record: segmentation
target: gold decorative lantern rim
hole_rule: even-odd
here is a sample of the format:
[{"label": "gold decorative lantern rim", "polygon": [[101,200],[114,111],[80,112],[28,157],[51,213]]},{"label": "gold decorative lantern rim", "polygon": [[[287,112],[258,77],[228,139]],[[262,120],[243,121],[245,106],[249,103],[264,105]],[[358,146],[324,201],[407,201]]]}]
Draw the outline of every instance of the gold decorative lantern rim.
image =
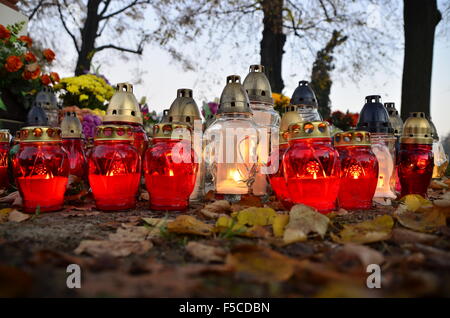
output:
[{"label": "gold decorative lantern rim", "polygon": [[329,123],[325,121],[309,121],[305,122],[300,122],[291,124],[288,129],[288,140],[304,139],[311,138],[331,138]]},{"label": "gold decorative lantern rim", "polygon": [[33,142],[57,142],[62,140],[62,133],[61,128],[57,127],[41,126],[30,126],[24,127],[20,130],[20,143]]},{"label": "gold decorative lantern rim", "polygon": [[189,124],[181,123],[160,123],[154,125],[153,130],[153,139],[160,138],[166,139],[183,140],[191,140],[192,136],[192,129]]},{"label": "gold decorative lantern rim", "polygon": [[366,131],[348,131],[344,132],[339,132],[334,135],[334,146],[336,147],[351,146],[371,146],[371,140],[370,133]]},{"label": "gold decorative lantern rim", "polygon": [[140,110],[138,101],[133,93],[133,85],[129,83],[119,83],[116,87],[116,91],[111,99],[107,109],[106,114],[103,119],[104,123],[112,122],[116,122],[133,123],[143,125],[143,119],[142,114]]},{"label": "gold decorative lantern rim", "polygon": [[128,125],[100,125],[96,127],[95,137],[94,135],[94,141],[109,141],[113,140],[128,141],[133,141],[134,137],[133,131],[133,127]]},{"label": "gold decorative lantern rim", "polygon": [[302,122],[301,117],[298,112],[294,111],[290,111],[283,114],[281,120],[280,125],[280,129],[279,144],[284,144],[288,143],[289,132],[288,131],[290,125],[295,123]]},{"label": "gold decorative lantern rim", "polygon": [[11,139],[11,134],[9,130],[7,129],[0,129],[0,142],[3,143],[7,142],[9,143]]},{"label": "gold decorative lantern rim", "polygon": [[400,143],[411,144],[424,144],[431,145],[433,142],[433,137],[432,128],[430,123],[426,117],[425,112],[412,112],[405,122],[403,128],[402,135],[400,139]]}]

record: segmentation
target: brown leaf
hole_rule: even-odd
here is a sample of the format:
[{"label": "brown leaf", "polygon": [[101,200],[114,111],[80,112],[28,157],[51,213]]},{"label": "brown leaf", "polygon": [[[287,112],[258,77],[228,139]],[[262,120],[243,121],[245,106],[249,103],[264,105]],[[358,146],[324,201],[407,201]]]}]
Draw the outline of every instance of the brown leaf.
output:
[{"label": "brown leaf", "polygon": [[253,280],[264,282],[280,282],[288,280],[293,275],[295,267],[295,261],[290,258],[271,249],[255,245],[242,245],[233,249],[231,253],[227,257],[226,264],[233,268],[237,273],[246,275]]},{"label": "brown leaf", "polygon": [[16,210],[14,210],[10,212],[8,216],[8,221],[11,222],[17,222],[19,223],[27,220],[31,218],[31,215],[20,212]]},{"label": "brown leaf", "polygon": [[392,231],[392,235],[391,240],[398,244],[411,243],[432,243],[439,239],[438,238],[438,237],[434,235],[422,233],[417,232],[402,228],[396,228]]},{"label": "brown leaf", "polygon": [[143,201],[149,201],[149,193],[146,191],[142,191],[139,197],[140,200]]},{"label": "brown leaf", "polygon": [[383,254],[372,248],[362,245],[352,243],[348,243],[339,248],[333,252],[332,256],[332,260],[335,264],[346,265],[354,260],[357,260],[359,264],[365,269],[369,264],[376,264],[380,265],[384,262],[384,258]]},{"label": "brown leaf", "polygon": [[200,210],[200,213],[206,217],[212,219],[216,219],[222,215],[226,214],[231,212],[231,206],[229,202],[225,200],[219,200],[207,205],[204,208]]},{"label": "brown leaf", "polygon": [[19,192],[17,191],[15,191],[4,197],[0,198],[0,203],[11,203],[12,207],[21,207],[22,205],[22,199]]},{"label": "brown leaf", "polygon": [[433,180],[430,184],[430,188],[437,190],[444,189],[448,189],[449,187],[449,185],[441,181],[435,180]]},{"label": "brown leaf", "polygon": [[153,244],[149,241],[124,241],[94,240],[82,240],[79,245],[74,251],[76,254],[80,254],[85,253],[90,255],[96,257],[104,255],[109,255],[115,257],[125,257],[134,254],[140,255],[144,254],[152,248]]},{"label": "brown leaf", "polygon": [[287,244],[297,242],[306,241],[309,233],[318,233],[322,238],[325,236],[329,223],[329,219],[325,216],[314,209],[308,206],[301,204],[299,204],[292,207],[289,216],[289,221],[285,228],[283,237],[283,241]]},{"label": "brown leaf", "polygon": [[263,207],[263,204],[260,197],[249,194],[242,196],[240,201],[237,203],[242,206],[253,207]]},{"label": "brown leaf", "polygon": [[446,225],[446,217],[439,208],[431,206],[424,207],[420,207],[414,212],[407,209],[406,205],[401,204],[394,213],[394,216],[398,221],[403,226],[419,232],[430,232],[435,231],[438,227]]},{"label": "brown leaf", "polygon": [[109,234],[109,240],[114,241],[125,241],[130,242],[141,241],[146,240],[150,230],[143,226],[131,226],[133,227],[123,228],[118,228],[116,232],[117,233],[113,233]]},{"label": "brown leaf", "polygon": [[195,258],[204,262],[223,262],[227,253],[223,248],[217,247],[204,244],[198,242],[190,241],[185,247],[187,252]]},{"label": "brown leaf", "polygon": [[333,240],[338,243],[355,243],[362,244],[375,242],[389,239],[391,235],[392,228],[394,224],[394,221],[391,216],[387,215],[383,215],[375,218],[371,220],[355,224],[348,225],[344,225],[344,228],[340,232],[338,236],[332,233],[330,234]]},{"label": "brown leaf", "polygon": [[200,221],[194,217],[189,215],[179,215],[175,220],[167,223],[167,227],[168,231],[172,233],[185,234],[189,234],[205,236],[210,236],[213,232],[214,227],[211,225]]}]

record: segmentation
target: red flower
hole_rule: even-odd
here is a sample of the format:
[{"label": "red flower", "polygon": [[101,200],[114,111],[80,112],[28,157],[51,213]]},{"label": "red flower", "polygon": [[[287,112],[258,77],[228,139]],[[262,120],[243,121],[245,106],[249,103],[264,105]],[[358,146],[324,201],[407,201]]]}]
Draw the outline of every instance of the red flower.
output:
[{"label": "red flower", "polygon": [[31,38],[27,36],[20,36],[19,39],[21,42],[26,43],[28,47],[31,47],[32,46],[32,42],[33,42]]},{"label": "red flower", "polygon": [[50,85],[52,81],[51,80],[50,76],[46,74],[45,74],[41,76],[41,80],[42,84],[46,86]]},{"label": "red flower", "polygon": [[25,69],[25,70],[22,75],[25,80],[33,80],[38,78],[41,72],[41,70],[38,64],[36,63],[25,66],[27,67]]},{"label": "red flower", "polygon": [[32,63],[36,62],[36,58],[34,54],[31,52],[27,52],[24,56],[26,61]]},{"label": "red flower", "polygon": [[43,54],[45,58],[48,62],[52,62],[55,58],[55,53],[50,49],[45,49],[44,51],[43,49]]},{"label": "red flower", "polygon": [[52,81],[55,83],[60,81],[60,78],[58,73],[54,72],[50,72],[50,76]]},{"label": "red flower", "polygon": [[22,60],[17,56],[10,56],[6,59],[5,68],[8,72],[15,72],[22,68],[23,64]]},{"label": "red flower", "polygon": [[10,38],[11,34],[11,32],[5,27],[3,26],[5,25],[0,24],[0,39],[4,39],[6,40]]}]

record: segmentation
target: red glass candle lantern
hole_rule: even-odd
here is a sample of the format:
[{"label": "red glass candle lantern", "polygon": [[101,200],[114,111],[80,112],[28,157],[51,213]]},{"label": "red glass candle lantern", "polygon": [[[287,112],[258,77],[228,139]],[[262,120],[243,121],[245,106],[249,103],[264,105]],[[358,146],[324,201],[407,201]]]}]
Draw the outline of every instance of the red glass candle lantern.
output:
[{"label": "red glass candle lantern", "polygon": [[433,140],[431,127],[423,112],[413,112],[404,124],[402,136],[400,140],[400,149],[398,157],[398,173],[401,186],[401,195],[402,197],[408,194],[419,194],[425,197],[432,177],[434,162],[432,147]]},{"label": "red glass candle lantern", "polygon": [[301,117],[297,111],[288,111],[283,114],[280,124],[279,141],[279,148],[278,152],[272,152],[269,163],[270,166],[274,160],[278,160],[278,169],[276,173],[269,175],[270,184],[278,200],[288,209],[293,205],[289,197],[289,193],[286,182],[284,174],[283,161],[283,157],[289,147],[288,142],[288,129],[290,124],[296,123],[301,121]]},{"label": "red glass candle lantern", "polygon": [[328,122],[317,121],[315,122],[302,122],[289,125],[289,148],[286,152],[283,159],[284,170],[287,186],[291,200],[294,204],[302,203],[313,207],[322,212],[329,212],[335,209],[339,188],[340,165],[338,152],[332,147]]},{"label": "red glass candle lantern", "polygon": [[134,136],[133,140],[133,144],[141,156],[143,157],[147,148],[148,142],[148,137],[143,126],[143,118],[137,101],[133,93],[133,85],[126,83],[118,83],[115,93],[111,99],[107,109],[106,114],[103,119],[104,124],[121,125],[128,125],[132,127]]},{"label": "red glass candle lantern", "polygon": [[136,197],[140,181],[141,171],[141,161],[140,156],[137,150],[133,145],[133,128],[129,126],[111,125],[102,125],[97,127],[94,139],[94,146],[91,151],[88,162],[88,175],[91,188],[93,193],[97,208],[106,211],[134,209],[136,205]]},{"label": "red glass candle lantern", "polygon": [[338,198],[340,207],[347,209],[368,209],[372,207],[372,200],[377,186],[378,178],[378,161],[375,155],[372,151],[371,146],[370,133],[363,131],[350,131],[352,132],[337,133],[334,137],[334,145],[338,152],[341,165],[340,180],[340,186]]},{"label": "red glass candle lantern", "polygon": [[9,130],[3,129],[1,129],[0,132],[0,191],[4,190],[8,187],[9,183],[8,168],[8,157],[10,146],[10,142],[11,136],[9,132]]},{"label": "red glass candle lantern", "polygon": [[156,210],[183,210],[188,207],[189,197],[194,189],[198,165],[195,161],[195,154],[191,147],[191,131],[190,126],[183,124],[162,123],[154,126],[154,131],[152,145],[146,152],[144,163],[144,169],[146,186],[150,196],[150,208]]},{"label": "red glass candle lantern", "polygon": [[85,153],[84,148],[84,140],[82,132],[82,127],[80,122],[75,112],[67,112],[64,117],[61,124],[62,134],[62,140],[64,149],[68,152],[70,170],[69,174],[76,177],[77,179],[82,180],[86,178],[87,162]]},{"label": "red glass candle lantern", "polygon": [[21,129],[20,134],[20,148],[13,160],[14,172],[14,176],[23,200],[23,208],[25,213],[34,213],[38,207],[41,212],[46,212],[59,210],[63,207],[64,195],[68,181],[69,169],[69,165],[67,152],[62,148],[61,129],[49,127],[26,127]]}]

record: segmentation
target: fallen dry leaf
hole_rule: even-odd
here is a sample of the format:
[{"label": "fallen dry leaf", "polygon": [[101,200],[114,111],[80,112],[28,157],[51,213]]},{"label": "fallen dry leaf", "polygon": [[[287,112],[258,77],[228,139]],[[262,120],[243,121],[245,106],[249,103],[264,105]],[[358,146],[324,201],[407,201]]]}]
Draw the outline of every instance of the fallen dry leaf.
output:
[{"label": "fallen dry leaf", "polygon": [[253,280],[264,282],[280,282],[288,280],[294,273],[295,269],[295,261],[290,258],[271,249],[265,247],[254,245],[242,245],[233,249],[226,259],[226,264],[235,270],[238,274],[246,276]]},{"label": "fallen dry leaf", "polygon": [[265,228],[259,225],[257,225],[250,227],[246,227],[246,230],[239,233],[236,235],[240,236],[252,238],[267,238],[271,236],[271,233]]},{"label": "fallen dry leaf", "polygon": [[0,203],[11,203],[11,206],[14,207],[21,207],[22,205],[22,199],[20,195],[19,191],[15,191],[4,197],[0,198]]},{"label": "fallen dry leaf", "polygon": [[167,223],[167,227],[168,231],[172,233],[185,234],[189,234],[205,236],[210,236],[213,232],[214,227],[199,220],[192,216],[188,215],[179,215],[175,220]]},{"label": "fallen dry leaf", "polygon": [[449,185],[441,181],[435,180],[433,180],[430,184],[430,188],[437,190],[444,189],[448,189],[449,187]]},{"label": "fallen dry leaf", "polygon": [[19,223],[27,220],[31,218],[31,215],[20,212],[16,210],[12,210],[14,211],[9,212],[8,217],[8,221],[11,222],[17,222]]},{"label": "fallen dry leaf", "polygon": [[423,207],[432,206],[432,202],[424,198],[420,195],[416,194],[411,194],[404,196],[401,200],[409,211],[413,211],[413,212]]},{"label": "fallen dry leaf", "polygon": [[384,258],[383,254],[376,250],[372,248],[362,245],[352,243],[348,243],[337,249],[332,255],[332,260],[335,264],[346,265],[356,259],[359,263],[364,269],[370,264],[376,264],[380,265],[384,262]]},{"label": "fallen dry leaf", "polygon": [[426,243],[424,244],[430,243],[428,244],[435,242],[439,237],[435,235],[428,234],[422,233],[417,232],[402,228],[395,228],[394,230],[393,228],[391,240],[398,244],[413,243]]},{"label": "fallen dry leaf", "polygon": [[278,237],[282,237],[284,233],[284,230],[289,221],[289,215],[287,214],[278,214],[274,219],[272,224],[274,236]]},{"label": "fallen dry leaf", "polygon": [[239,224],[236,220],[236,218],[232,218],[226,215],[218,218],[216,222],[215,229],[216,232],[227,233],[231,236],[240,236],[254,238],[267,238],[272,234],[268,230],[263,227],[259,225],[256,225],[249,227],[243,224]]},{"label": "fallen dry leaf", "polygon": [[61,213],[62,216],[67,217],[83,217],[100,215],[102,213],[98,211],[89,212],[89,211],[82,212],[80,211],[70,211],[72,212],[67,212]]},{"label": "fallen dry leaf", "polygon": [[113,233],[109,234],[109,240],[114,241],[129,241],[127,242],[141,241],[146,240],[150,230],[143,226],[134,226],[132,227],[122,228],[118,228],[116,232],[117,233]]},{"label": "fallen dry leaf", "polygon": [[334,242],[341,243],[357,243],[362,244],[375,242],[390,239],[391,233],[394,223],[394,221],[392,217],[388,215],[383,215],[375,218],[371,220],[355,224],[343,225],[344,228],[340,231],[339,236],[332,233],[330,235]]},{"label": "fallen dry leaf", "polygon": [[150,197],[149,199],[149,193],[146,191],[144,191],[140,193],[139,199],[142,201],[149,201]]},{"label": "fallen dry leaf", "polygon": [[325,216],[314,209],[308,206],[301,204],[299,204],[292,207],[289,216],[289,221],[285,228],[283,239],[284,243],[288,244],[296,242],[306,241],[309,233],[318,233],[322,238],[325,236],[329,223],[329,219]]},{"label": "fallen dry leaf", "polygon": [[204,208],[200,210],[200,213],[206,217],[212,219],[216,219],[220,217],[220,216],[231,212],[231,206],[229,202],[225,200],[219,200],[207,205]]},{"label": "fallen dry leaf", "polygon": [[150,250],[154,246],[151,242],[147,240],[141,241],[121,241],[99,240],[82,240],[79,245],[74,251],[76,254],[80,254],[85,253],[95,257],[106,255],[109,255],[115,257],[125,257],[134,254],[141,255],[145,253]]},{"label": "fallen dry leaf", "polygon": [[278,215],[272,208],[265,208],[251,207],[245,209],[238,212],[233,212],[231,216],[236,218],[238,224],[243,225],[248,225],[252,226],[256,225],[263,226],[270,225],[273,223],[273,219]]},{"label": "fallen dry leaf", "polygon": [[9,208],[5,208],[0,210],[0,224],[4,223],[8,221],[9,213],[15,209]]},{"label": "fallen dry leaf", "polygon": [[204,262],[223,262],[225,259],[226,254],[227,254],[225,250],[219,247],[212,246],[204,244],[198,242],[190,241],[185,247],[187,252],[195,258]]},{"label": "fallen dry leaf", "polygon": [[148,224],[150,228],[147,237],[148,238],[160,237],[161,235],[161,229],[165,228],[166,227],[169,220],[166,218],[142,218],[142,220]]},{"label": "fallen dry leaf", "polygon": [[420,207],[414,210],[409,210],[406,205],[401,204],[394,213],[394,216],[398,221],[403,226],[416,231],[423,232],[430,232],[435,231],[438,227],[446,225],[446,217],[444,213],[438,208],[432,206]]}]

